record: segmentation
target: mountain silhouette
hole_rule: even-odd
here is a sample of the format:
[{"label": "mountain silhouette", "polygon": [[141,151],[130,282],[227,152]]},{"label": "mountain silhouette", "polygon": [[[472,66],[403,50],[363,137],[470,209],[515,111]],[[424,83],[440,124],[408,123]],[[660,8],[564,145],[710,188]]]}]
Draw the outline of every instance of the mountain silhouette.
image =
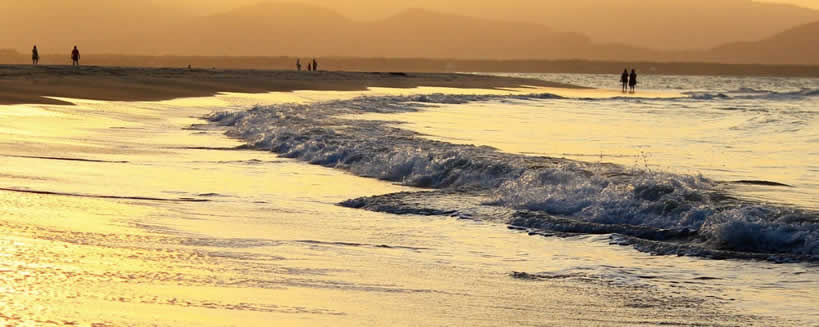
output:
[{"label": "mountain silhouette", "polygon": [[792,64],[819,65],[819,21],[790,29],[763,40],[755,42],[740,42],[723,45],[710,51],[705,58],[710,61],[727,61],[752,64],[757,63]]},{"label": "mountain silhouette", "polygon": [[[525,22],[546,25],[556,30],[583,33],[596,43],[611,43],[628,44],[636,47],[663,50],[691,50],[711,48],[730,42],[759,40],[796,26],[819,20],[819,11],[788,5],[741,0],[575,0],[567,1],[525,0],[481,1],[467,0],[414,0],[413,6],[449,13],[496,20]],[[312,0],[314,4],[331,5],[339,0]],[[362,11],[367,7],[357,7]],[[383,3],[393,5],[392,1]]]},{"label": "mountain silhouette", "polygon": [[[790,5],[750,0],[573,0],[569,1],[561,0],[417,0],[395,1],[371,0],[288,0],[332,9],[355,21],[368,21],[381,20],[412,8],[422,8],[451,15],[466,16],[498,21],[512,21],[548,26],[554,30],[581,33],[588,36],[594,43],[611,43],[628,44],[638,47],[662,50],[692,50],[712,48],[729,42],[754,41],[770,37],[779,32],[800,25],[819,20],[819,11]],[[260,0],[209,0],[213,10],[220,8],[224,11],[229,7],[247,5]],[[166,0],[178,3],[186,1],[194,8],[201,7],[202,0]]]},{"label": "mountain silhouette", "polygon": [[[648,3],[631,17],[622,9],[613,10],[608,2],[577,0],[562,2],[566,7],[584,11],[572,14],[556,10],[544,12],[536,11],[554,5],[551,1],[506,0],[507,6],[497,9],[496,19],[469,15],[469,10],[456,14],[426,9],[405,9],[377,19],[353,19],[333,9],[295,2],[278,3],[274,2],[258,3],[204,16],[193,15],[177,2],[136,0],[124,2],[102,2],[95,0],[39,0],[39,5],[21,1],[0,2],[0,29],[10,32],[0,34],[0,48],[13,48],[26,54],[35,43],[43,54],[68,52],[75,43],[85,53],[148,55],[251,56],[311,56],[489,59],[572,59],[626,61],[695,61],[737,63],[819,64],[816,54],[816,23],[793,27],[779,34],[771,26],[783,25],[781,17],[796,17],[795,22],[817,12],[791,6],[760,4],[749,4],[744,0],[698,0],[670,2],[666,0]],[[764,33],[745,33],[743,42],[728,42],[706,49],[672,50],[685,44],[676,33],[681,28],[689,29],[692,37],[697,38],[696,31],[713,25],[711,20],[681,22],[687,12],[693,17],[716,15],[681,10],[691,3],[701,4],[706,8],[743,8],[743,19],[757,22],[756,27],[738,26],[730,29],[758,30],[760,25],[766,28]],[[565,32],[564,23],[586,21],[590,27],[595,19],[605,20],[610,18],[626,27],[636,24],[659,39],[666,38],[665,50],[655,50],[638,42],[603,40],[581,33]],[[528,3],[534,11],[515,19],[506,14],[519,8]],[[642,15],[670,6],[682,12],[650,16]],[[764,9],[772,11],[770,17],[756,17],[752,14]],[[501,2],[488,1],[476,7],[494,8]],[[640,34],[636,31],[611,29],[619,35]],[[622,8],[631,8],[636,0],[621,0]],[[537,14],[550,18],[535,22],[526,18]],[[467,4],[464,0],[451,0],[452,8]],[[601,14],[606,7],[612,10],[606,15]],[[674,16],[677,21],[661,22]],[[426,0],[416,0],[427,8]],[[347,5],[365,0],[353,0],[341,8]]]},{"label": "mountain silhouette", "polygon": [[360,34],[362,47],[375,56],[400,57],[467,58],[497,58],[501,59],[558,57],[571,54],[590,45],[588,38],[581,34],[556,32],[545,26],[536,24],[489,20],[463,16],[443,14],[421,9],[411,9],[382,20],[363,24]]},{"label": "mountain silhouette", "polygon": [[165,53],[180,54],[259,56],[269,56],[303,54],[328,55],[335,47],[355,47],[355,44],[347,44],[347,35],[354,33],[355,23],[333,11],[319,7],[289,3],[264,3],[240,8],[223,13],[192,19],[174,28],[179,33],[174,33],[171,38],[159,37],[160,42],[167,44]]},{"label": "mountain silhouette", "polygon": [[161,42],[169,44],[167,50],[172,53],[200,53],[214,55],[298,55],[339,56],[463,58],[496,58],[500,59],[558,57],[571,54],[578,49],[589,46],[588,38],[580,34],[555,32],[544,26],[535,24],[497,21],[453,15],[447,15],[419,9],[411,9],[381,20],[366,22],[353,21],[333,11],[319,7],[289,3],[266,3],[236,9],[229,12],[195,19],[181,26],[175,27],[174,37]]}]

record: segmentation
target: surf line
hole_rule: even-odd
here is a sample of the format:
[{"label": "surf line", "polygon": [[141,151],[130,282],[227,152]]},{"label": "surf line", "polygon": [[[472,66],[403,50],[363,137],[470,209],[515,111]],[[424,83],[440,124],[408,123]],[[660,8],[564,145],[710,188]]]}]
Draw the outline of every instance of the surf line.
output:
[{"label": "surf line", "polygon": [[212,201],[207,199],[187,198],[180,198],[174,199],[150,197],[132,196],[95,195],[91,194],[82,194],[33,190],[28,190],[9,188],[0,188],[0,191],[22,193],[45,195],[47,195],[77,197],[107,199],[127,200],[150,201],[173,202],[209,202]]}]

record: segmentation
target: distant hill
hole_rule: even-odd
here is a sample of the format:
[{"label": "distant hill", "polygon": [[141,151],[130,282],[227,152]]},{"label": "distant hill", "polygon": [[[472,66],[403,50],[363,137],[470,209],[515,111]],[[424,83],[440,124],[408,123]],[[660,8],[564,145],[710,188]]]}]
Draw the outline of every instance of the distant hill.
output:
[{"label": "distant hill", "polygon": [[[465,0],[446,1],[454,8],[470,7],[456,14],[424,9],[405,9],[385,17],[362,20],[351,19],[333,9],[296,2],[264,2],[204,16],[196,16],[178,1],[148,0],[110,1],[88,0],[40,0],[33,1],[0,1],[0,48],[13,48],[27,56],[33,44],[37,44],[42,54],[57,54],[61,64],[75,43],[85,54],[113,53],[134,55],[277,56],[436,58],[527,60],[576,59],[618,61],[693,61],[739,63],[817,64],[815,24],[793,27],[781,34],[776,34],[775,26],[785,25],[783,16],[799,21],[817,12],[789,6],[750,3],[746,0],[697,0],[683,1],[661,0],[651,1],[619,0],[617,9],[609,1],[585,0],[559,1],[565,7],[555,8],[555,1],[509,0],[502,2],[494,0],[468,6]],[[742,43],[735,42],[706,50],[653,50],[648,46],[640,46],[641,33],[651,33],[667,48],[685,47],[684,38],[714,41],[708,35],[743,30]],[[610,40],[569,31],[560,27],[571,22],[595,35],[594,27],[610,21],[618,26],[606,28],[619,37]],[[361,3],[366,0],[351,0],[334,6],[349,11],[350,3]],[[417,0],[412,2],[430,7],[441,4],[428,0]],[[486,12],[468,14],[477,8],[497,11],[491,15]],[[643,6],[631,13],[625,12],[639,3]],[[520,9],[528,5],[531,9],[524,14]],[[728,24],[729,16],[740,25]],[[702,13],[690,4],[702,5]],[[721,24],[716,25],[716,16],[723,17]],[[519,17],[512,17],[511,12],[520,12]],[[379,3],[372,2],[372,8],[378,8]],[[541,14],[541,21],[531,18]]]},{"label": "distant hill", "polygon": [[373,54],[377,56],[456,58],[537,58],[565,56],[590,45],[588,38],[581,34],[556,32],[545,26],[537,24],[499,21],[437,13],[425,10],[411,9],[380,21],[365,24],[361,35],[365,36],[362,43],[371,45]]},{"label": "distant hill", "polygon": [[166,46],[163,52],[177,54],[224,55],[314,55],[319,56],[332,54],[336,48],[356,48],[360,45],[347,41],[355,38],[355,22],[331,10],[319,7],[289,3],[265,3],[235,9],[228,12],[192,19],[174,27],[175,32],[159,38]]},{"label": "distant hill", "polygon": [[579,55],[592,44],[581,34],[556,32],[542,25],[499,21],[443,14],[417,9],[408,10],[382,20],[367,22],[353,21],[332,11],[318,7],[288,3],[284,4],[269,3],[237,9],[226,13],[204,17],[174,28],[173,38],[164,42],[169,44],[168,49],[173,53],[199,53],[213,55],[249,55],[296,54],[300,55],[337,56],[463,58],[554,58]]},{"label": "distant hill", "polygon": [[[499,1],[450,0],[414,0],[411,5],[449,13],[498,20],[509,20],[546,25],[556,30],[583,33],[593,42],[627,44],[642,48],[669,50],[690,50],[711,48],[730,42],[759,40],[796,26],[819,20],[819,11],[788,5],[756,2],[751,0],[506,0]],[[323,3],[329,5],[339,0],[311,0],[315,4]],[[390,0],[381,3],[394,5]]]},{"label": "distant hill", "polygon": [[707,60],[714,61],[745,63],[801,64],[814,65],[819,65],[819,21],[796,27],[763,40],[755,42],[741,42],[728,44],[714,49],[704,55]]},{"label": "distant hill", "polygon": [[[368,21],[381,20],[412,8],[419,8],[453,15],[474,17],[496,21],[514,21],[548,26],[554,30],[581,33],[588,36],[592,42],[628,44],[644,48],[670,50],[690,50],[712,48],[729,42],[752,41],[770,37],[779,32],[796,26],[819,20],[819,11],[795,6],[750,0],[485,0],[413,0],[395,1],[373,0],[286,0],[329,8],[356,21]],[[213,11],[220,8],[224,11],[230,6],[242,6],[262,0],[164,0],[168,2],[186,2],[192,7],[200,7],[203,2],[209,3]]]}]

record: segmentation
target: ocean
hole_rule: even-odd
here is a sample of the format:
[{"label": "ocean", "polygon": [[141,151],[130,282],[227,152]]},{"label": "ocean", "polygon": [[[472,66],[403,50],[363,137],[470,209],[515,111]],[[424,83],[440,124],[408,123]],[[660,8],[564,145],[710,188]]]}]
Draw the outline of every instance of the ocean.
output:
[{"label": "ocean", "polygon": [[524,75],[594,88],[587,90],[528,89],[500,90],[441,89],[374,89],[363,92],[308,91],[262,94],[221,94],[214,97],[154,102],[115,102],[68,99],[76,106],[25,105],[3,107],[0,126],[0,202],[0,320],[24,324],[223,326],[228,325],[436,326],[449,325],[488,326],[633,326],[642,325],[717,326],[799,326],[819,324],[819,220],[817,216],[819,79],[643,76],[636,94],[621,94],[616,75]]}]

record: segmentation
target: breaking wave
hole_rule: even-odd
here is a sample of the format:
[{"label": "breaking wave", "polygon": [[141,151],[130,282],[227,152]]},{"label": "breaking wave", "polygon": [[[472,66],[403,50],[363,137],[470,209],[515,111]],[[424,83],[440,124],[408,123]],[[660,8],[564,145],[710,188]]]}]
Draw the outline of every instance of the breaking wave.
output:
[{"label": "breaking wave", "polygon": [[798,91],[781,92],[766,90],[762,90],[751,88],[740,88],[735,90],[723,92],[687,92],[683,93],[692,99],[701,100],[736,99],[759,100],[776,100],[780,101],[797,100],[819,96],[819,89],[802,89]]},{"label": "breaking wave", "polygon": [[[426,212],[456,215],[464,204],[449,197],[465,193],[485,199],[478,206],[500,208],[513,212],[504,218],[507,223],[526,228],[574,233],[615,233],[648,241],[664,242],[662,246],[635,246],[639,249],[666,254],[699,254],[691,248],[740,253],[771,254],[789,256],[798,260],[819,260],[819,219],[816,213],[799,209],[737,199],[730,196],[723,185],[703,177],[646,171],[609,164],[599,164],[544,157],[534,157],[500,152],[490,147],[454,144],[426,139],[413,132],[395,127],[390,122],[352,120],[344,115],[409,112],[436,105],[512,99],[560,99],[553,94],[516,95],[432,95],[368,97],[310,104],[286,104],[258,107],[242,112],[215,113],[207,117],[212,123],[228,127],[227,135],[245,140],[249,148],[273,151],[281,156],[348,171],[358,175],[419,187],[445,190],[445,193],[423,192],[411,201],[399,201],[400,197],[378,197],[350,200],[345,205],[361,208],[388,208],[389,212],[403,213]],[[435,194],[434,199],[425,200],[425,193]],[[816,96],[815,90],[800,96]],[[435,206],[451,207],[431,209]]]}]

